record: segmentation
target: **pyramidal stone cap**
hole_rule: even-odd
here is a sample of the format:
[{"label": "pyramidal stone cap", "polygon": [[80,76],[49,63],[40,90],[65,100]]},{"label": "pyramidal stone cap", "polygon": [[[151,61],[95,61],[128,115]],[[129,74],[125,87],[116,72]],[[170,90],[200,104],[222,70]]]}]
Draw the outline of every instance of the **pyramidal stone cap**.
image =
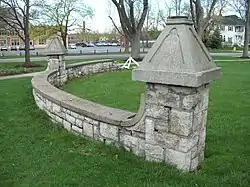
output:
[{"label": "pyramidal stone cap", "polygon": [[168,20],[166,28],[162,32],[153,46],[146,56],[144,58],[139,68],[133,70],[132,75],[132,79],[138,81],[171,85],[185,86],[190,87],[198,87],[220,78],[221,69],[216,66],[214,62],[206,48],[194,29],[193,22],[186,17],[173,17]]},{"label": "pyramidal stone cap", "polygon": [[64,55],[67,51],[63,44],[62,43],[59,37],[60,36],[53,36],[50,38],[50,42],[47,45],[45,49],[45,55],[49,56],[58,55]]}]

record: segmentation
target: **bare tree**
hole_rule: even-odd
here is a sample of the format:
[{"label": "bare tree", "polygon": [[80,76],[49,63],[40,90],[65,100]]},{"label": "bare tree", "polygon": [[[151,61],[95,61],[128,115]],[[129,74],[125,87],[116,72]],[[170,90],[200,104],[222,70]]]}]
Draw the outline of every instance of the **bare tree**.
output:
[{"label": "bare tree", "polygon": [[177,16],[181,15],[182,1],[183,0],[172,0],[172,4],[174,8],[176,16]]},{"label": "bare tree", "polygon": [[230,6],[233,10],[234,11],[240,16],[240,18],[245,20],[246,19],[246,15],[247,5],[248,1],[246,0],[230,0],[229,3]]},{"label": "bare tree", "polygon": [[108,6],[107,13],[108,11],[108,16],[113,24],[116,30],[119,34],[119,35],[125,39],[126,40],[122,42],[124,42],[123,44],[125,48],[125,53],[128,53],[129,51],[129,41],[128,43],[129,39],[127,38],[125,37],[127,37],[124,33],[121,27],[120,29],[116,24],[112,16],[112,3],[110,2],[108,2]]},{"label": "bare tree", "polygon": [[0,16],[0,21],[4,22],[8,28],[14,30],[25,44],[25,63],[29,63],[30,61],[30,31],[29,31],[31,8],[32,4],[31,4],[30,0],[21,0],[23,1],[15,0],[0,0],[1,7]]},{"label": "bare tree", "polygon": [[247,58],[249,57],[248,53],[249,47],[249,34],[250,30],[249,26],[250,18],[250,9],[249,0],[230,0],[229,3],[230,7],[239,15],[241,19],[245,20],[245,25],[244,42],[244,47],[242,56],[243,58]]},{"label": "bare tree", "polygon": [[158,7],[159,11],[159,15],[161,23],[162,26],[166,26],[168,17],[175,16],[181,16],[179,15],[185,16],[189,16],[190,12],[189,8],[190,8],[188,4],[184,1],[180,0],[174,0],[170,1],[165,1],[165,5],[163,9],[159,4]]},{"label": "bare tree", "polygon": [[248,56],[249,44],[249,28],[250,24],[249,26],[250,16],[250,4],[249,0],[247,2],[246,0],[246,5],[245,20],[245,32],[244,43],[243,56],[241,57],[246,58],[250,57]]},{"label": "bare tree", "polygon": [[67,39],[69,28],[73,26],[73,25],[77,25],[77,21],[80,21],[79,18],[85,18],[89,16],[92,17],[93,13],[92,9],[83,4],[81,0],[53,0],[53,3],[51,3],[47,0],[43,0],[39,2],[40,12],[40,18],[42,24],[47,25],[54,26],[54,28],[62,39],[64,45],[67,49]]},{"label": "bare tree", "polygon": [[[131,56],[136,59],[140,58],[140,37],[141,31],[145,21],[148,11],[149,5],[148,0],[112,0],[112,1],[116,8],[119,16],[122,29],[125,36],[131,43]],[[138,12],[138,8],[142,3],[142,8],[143,6],[141,13],[140,11]],[[136,9],[138,13],[136,14]],[[117,25],[116,28],[118,28]]]},{"label": "bare tree", "polygon": [[194,26],[198,34],[202,39],[203,35],[203,34],[207,27],[208,27],[211,20],[212,14],[215,8],[215,6],[217,2],[217,0],[215,0],[207,1],[206,12],[205,14],[204,6],[201,0],[190,0],[190,10],[192,19],[194,23]]}]

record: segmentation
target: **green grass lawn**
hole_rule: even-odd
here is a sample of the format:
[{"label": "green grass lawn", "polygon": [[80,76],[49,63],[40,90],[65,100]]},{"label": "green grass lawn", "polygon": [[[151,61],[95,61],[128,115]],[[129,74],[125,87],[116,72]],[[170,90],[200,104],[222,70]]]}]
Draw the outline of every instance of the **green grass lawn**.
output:
[{"label": "green grass lawn", "polygon": [[137,112],[139,108],[140,102],[140,93],[143,93],[145,90],[145,83],[139,82],[131,82],[131,71],[120,71],[118,72],[104,73],[89,77],[85,77],[77,79],[71,81],[63,87],[62,87],[65,91],[70,92],[78,96],[107,106],[120,108],[126,110]]},{"label": "green grass lawn", "polygon": [[[189,187],[237,187],[235,186],[246,187],[250,186],[250,124],[250,81],[249,76],[250,62],[219,62],[218,65],[222,67],[223,72],[222,79],[212,84],[207,129],[205,160],[199,172],[183,174],[165,164],[149,163],[127,152],[76,136],[66,131],[49,121],[48,117],[41,111],[37,109],[31,94],[32,90],[29,78],[6,80],[0,81],[0,156],[0,187],[53,186],[63,187],[70,186],[121,186],[136,187],[140,186]],[[76,94],[85,98],[92,96],[95,101],[108,105],[135,111],[138,107],[140,94],[144,89],[144,84],[131,81],[131,71],[124,71],[108,74],[104,74],[83,79],[76,79],[71,82],[63,89],[72,91]],[[122,99],[124,102],[116,102],[115,99]],[[78,89],[70,90],[78,85]]]}]

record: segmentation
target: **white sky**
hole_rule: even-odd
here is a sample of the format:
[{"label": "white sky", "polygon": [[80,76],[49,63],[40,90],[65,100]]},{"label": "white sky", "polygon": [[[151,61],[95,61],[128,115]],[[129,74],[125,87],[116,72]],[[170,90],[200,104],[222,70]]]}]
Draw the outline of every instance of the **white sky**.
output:
[{"label": "white sky", "polygon": [[[87,28],[89,28],[94,31],[104,32],[109,30],[113,28],[113,25],[111,21],[108,17],[109,15],[108,11],[110,8],[109,9],[109,4],[110,0],[85,0],[84,2],[90,6],[94,9],[94,16],[92,20],[91,21],[87,21]],[[115,21],[117,25],[120,25],[118,15],[116,14],[116,10],[113,4],[112,5],[111,12],[112,16]],[[158,3],[164,5],[165,0],[152,0],[150,1],[154,2],[154,3],[156,7]]]},{"label": "white sky", "polygon": [[[84,2],[88,5],[93,8],[94,12],[94,17],[90,20],[86,22],[86,27],[92,30],[93,31],[97,31],[101,32],[110,31],[113,27],[113,25],[111,21],[108,17],[109,15],[108,10],[110,10],[110,4],[111,6],[111,15],[115,21],[118,27],[119,25],[120,27],[119,20],[119,16],[117,15],[117,11],[114,6],[111,2],[111,0],[84,0]],[[172,0],[149,0],[150,4],[153,8],[153,10],[155,6],[156,10],[158,6],[162,8],[166,7],[165,6],[165,2],[169,2]],[[224,13],[229,14],[235,14],[231,11],[228,10]],[[183,0],[183,2],[186,1],[188,0]]]}]

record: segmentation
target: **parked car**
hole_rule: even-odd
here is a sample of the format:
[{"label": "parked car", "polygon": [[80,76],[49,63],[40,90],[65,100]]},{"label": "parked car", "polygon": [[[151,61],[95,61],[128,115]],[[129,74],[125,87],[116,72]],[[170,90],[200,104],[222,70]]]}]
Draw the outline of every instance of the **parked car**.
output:
[{"label": "parked car", "polygon": [[86,43],[82,42],[75,44],[77,46],[84,47],[88,47],[88,45]]},{"label": "parked car", "polygon": [[17,46],[11,46],[10,49],[12,51],[17,51]]},{"label": "parked car", "polygon": [[119,46],[119,43],[112,43],[112,46]]},{"label": "parked car", "polygon": [[[25,45],[20,45],[19,48],[19,50],[25,50]],[[30,45],[30,50],[35,50],[35,49],[34,45]]]},{"label": "parked car", "polygon": [[7,46],[2,46],[0,50],[3,51],[8,51],[8,50]]},{"label": "parked car", "polygon": [[94,47],[96,46],[92,43],[88,43],[87,46],[88,47]]},{"label": "parked car", "polygon": [[24,45],[20,45],[19,48],[19,50],[25,50],[25,46]]},{"label": "parked car", "polygon": [[108,46],[109,45],[105,42],[100,42],[96,43],[96,46],[100,47],[104,46]]},{"label": "parked car", "polygon": [[30,45],[30,50],[35,50],[35,49],[34,45]]},{"label": "parked car", "polygon": [[71,49],[76,49],[77,45],[76,47],[76,44],[69,44],[68,48]]}]

